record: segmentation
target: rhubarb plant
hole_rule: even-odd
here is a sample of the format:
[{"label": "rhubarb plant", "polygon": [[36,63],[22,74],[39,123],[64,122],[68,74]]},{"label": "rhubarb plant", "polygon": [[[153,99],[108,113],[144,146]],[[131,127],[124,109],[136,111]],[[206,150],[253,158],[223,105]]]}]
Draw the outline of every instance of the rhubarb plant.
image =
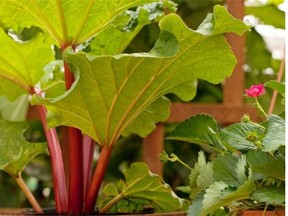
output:
[{"label": "rhubarb plant", "polygon": [[[168,93],[175,94],[185,101],[191,100],[196,94],[197,80],[202,79],[212,83],[220,83],[232,73],[236,60],[223,34],[231,31],[241,36],[248,28],[243,22],[232,17],[224,7],[217,5],[196,30],[189,29],[175,12],[177,6],[171,1],[140,0],[134,1],[127,0],[75,1],[16,1],[8,0],[0,3],[0,39],[1,43],[0,66],[0,78],[5,87],[0,89],[2,94],[12,101],[24,94],[32,105],[37,106],[45,132],[50,155],[57,213],[93,213],[103,177],[113,148],[119,138],[133,133],[145,137],[155,128],[155,123],[168,119],[170,101],[164,96]],[[152,49],[148,52],[127,54],[122,53],[143,27],[154,22],[159,22],[160,33],[159,38]],[[66,139],[69,144],[69,154],[63,156],[56,130],[57,126],[67,126],[68,131]],[[95,143],[101,147],[101,153],[95,170],[92,171],[92,155]],[[173,205],[176,211],[182,203],[170,190],[166,190],[159,202],[165,203],[169,196],[180,205]],[[26,40],[21,40],[20,34],[32,27],[37,30],[35,36]],[[68,169],[64,170],[64,161],[69,161]],[[127,184],[135,180],[126,176]],[[4,145],[0,148],[15,148],[9,145]],[[145,193],[145,188],[141,187],[139,194]],[[59,50],[61,54],[61,60],[57,59]],[[149,196],[142,198],[145,200],[154,198]],[[92,180],[88,173],[94,172]],[[69,178],[67,187],[65,177]],[[23,148],[27,147],[23,139]],[[134,166],[139,168],[143,169],[142,165]],[[157,212],[164,208],[155,208]]]}]

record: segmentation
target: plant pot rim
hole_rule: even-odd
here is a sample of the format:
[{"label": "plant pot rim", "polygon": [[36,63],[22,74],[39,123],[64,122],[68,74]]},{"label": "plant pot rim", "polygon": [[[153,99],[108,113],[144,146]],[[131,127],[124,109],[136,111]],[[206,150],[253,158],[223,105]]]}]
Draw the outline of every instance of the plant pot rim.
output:
[{"label": "plant pot rim", "polygon": [[[31,215],[44,215],[42,216],[49,215],[72,215],[70,214],[56,214],[55,212],[55,208],[44,208],[44,214],[36,214],[33,209],[27,208],[0,208],[0,215],[20,215],[24,216]],[[156,216],[186,216],[187,214],[186,212],[182,211],[177,211],[175,212],[154,213],[136,213],[116,214],[97,214],[96,212],[91,214],[74,214],[77,215],[84,215],[111,216],[131,216],[135,215],[140,216],[149,216],[147,215]]]},{"label": "plant pot rim", "polygon": [[[274,210],[266,210],[264,215],[267,216],[285,216],[285,209],[279,209]],[[262,216],[264,210],[244,210],[241,214],[241,216]]]}]

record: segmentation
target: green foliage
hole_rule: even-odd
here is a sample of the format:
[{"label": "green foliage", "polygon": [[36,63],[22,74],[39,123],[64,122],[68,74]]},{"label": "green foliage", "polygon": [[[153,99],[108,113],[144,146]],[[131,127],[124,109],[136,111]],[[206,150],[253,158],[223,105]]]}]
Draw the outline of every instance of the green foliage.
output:
[{"label": "green foliage", "polygon": [[[235,123],[227,127],[220,128],[212,116],[202,114],[198,114],[185,121],[180,123],[167,139],[181,141],[186,141],[204,146],[210,146],[219,152],[212,161],[207,162],[204,153],[200,152],[198,157],[198,161],[191,170],[190,179],[190,188],[189,192],[192,203],[188,211],[188,215],[205,215],[217,213],[221,207],[226,209],[227,213],[241,209],[252,208],[258,205],[270,205],[283,207],[285,202],[285,122],[283,118],[273,114],[269,115],[265,121],[257,123],[250,120],[249,116],[244,116],[240,123]],[[283,92],[283,87],[282,83],[270,82],[265,85]],[[178,161],[184,164],[176,155],[173,160],[168,161]]]},{"label": "green foliage", "polygon": [[283,187],[276,187],[278,188],[272,187],[261,187],[263,188],[258,188],[254,193],[253,191],[252,198],[254,199],[261,203],[266,203],[272,205],[282,205],[285,201],[285,188]]},{"label": "green foliage", "polygon": [[[46,106],[49,110],[48,118],[50,126],[65,125],[78,128],[85,134],[89,135],[99,144],[103,146],[114,145],[121,135],[125,136],[134,133],[145,136],[153,130],[157,122],[166,120],[169,114],[170,101],[162,96],[171,93],[186,101],[190,100],[196,95],[196,82],[200,79],[213,83],[219,83],[232,73],[236,60],[223,34],[231,31],[240,35],[248,29],[245,24],[231,16],[223,6],[215,6],[213,14],[209,14],[196,31],[187,27],[178,15],[165,13],[175,12],[175,4],[168,0],[158,2],[154,0],[106,0],[44,1],[8,0],[0,3],[0,38],[1,42],[0,69],[0,82],[6,86],[0,88],[0,95],[5,94],[9,100],[14,100],[23,94],[24,102],[20,99],[11,104],[5,103],[1,108],[4,117],[11,120],[23,117],[25,112],[21,114],[15,110],[9,112],[8,108],[21,104],[27,104],[28,99],[27,94],[39,93],[33,99],[34,104]],[[116,207],[126,212],[128,203],[128,209],[141,208],[148,203],[158,211],[167,211],[178,209],[180,202],[160,178],[150,174],[144,165],[132,165],[130,170],[125,171],[126,182],[121,181],[117,187],[109,186],[104,191],[108,196],[125,197]],[[22,134],[27,130],[25,123],[11,122],[0,119],[0,143],[1,151],[0,168],[17,178],[28,162],[37,155],[46,151],[44,143],[29,143]],[[120,54],[145,25],[158,21],[161,30],[159,38],[152,49],[146,53]],[[63,59],[69,66],[75,76],[75,81],[70,89],[65,92],[65,80],[63,70],[64,62],[55,59],[62,59],[63,52]],[[211,177],[208,172],[213,168],[209,164],[207,169],[196,182],[202,185]],[[57,182],[65,182],[61,175],[61,155],[60,163],[51,168],[60,172],[59,177],[53,173]],[[65,206],[65,193],[55,199],[60,209]],[[133,205],[134,201],[141,199],[139,204]],[[65,192],[65,184],[60,187]]]},{"label": "green foliage", "polygon": [[[126,0],[122,1],[114,0],[90,1],[86,0],[84,1],[80,0],[66,1],[63,3],[60,1],[39,1],[36,3],[24,0],[18,1],[8,1],[0,3],[0,11],[1,23],[3,27],[12,29],[17,32],[21,32],[25,27],[36,26],[43,30],[47,36],[49,35],[52,39],[53,43],[59,47],[65,44],[77,45],[82,43],[101,31],[112,22],[115,17],[130,8],[149,3],[154,2],[154,0],[138,0],[134,1]],[[14,13],[14,17],[10,15]]]},{"label": "green foliage", "polygon": [[156,212],[169,212],[178,210],[181,208],[182,202],[179,198],[176,197],[168,185],[164,184],[162,179],[160,176],[150,173],[147,166],[143,163],[133,163],[130,168],[123,171],[125,177],[125,181],[121,180],[116,184],[111,183],[105,186],[103,190],[103,194],[104,198],[100,212],[103,213],[112,208],[107,212],[111,213],[116,212],[120,212],[124,213],[129,212],[134,212],[141,211],[148,207],[153,207]]},{"label": "green foliage", "polygon": [[265,132],[265,137],[264,135],[262,146],[263,144],[263,151],[269,152],[273,152],[277,150],[280,146],[284,146],[285,144],[285,120],[282,118],[276,115],[272,115],[268,117],[268,119],[263,124],[266,129]]},{"label": "green foliage", "polygon": [[194,116],[178,125],[175,130],[172,131],[167,138],[173,140],[186,141],[190,143],[194,143],[196,144],[208,146],[212,146],[214,150],[223,149],[221,150],[226,150],[225,146],[221,143],[219,139],[216,135],[216,131],[218,130],[218,126],[216,120],[212,117],[208,115],[202,114],[200,115]]},{"label": "green foliage", "polygon": [[272,56],[270,52],[267,48],[263,38],[262,37],[253,27],[250,32],[247,34],[246,47],[246,61],[249,66],[250,66],[250,70],[253,72],[255,70],[261,71],[269,67],[271,67]]},{"label": "green foliage", "polygon": [[48,97],[55,97],[62,94],[66,91],[65,85],[64,68],[63,61],[59,60],[57,60],[49,63],[42,69],[45,73],[42,77],[39,84],[41,88],[42,92],[45,92],[45,96]]},{"label": "green foliage", "polygon": [[198,161],[193,168],[189,177],[190,181],[190,185],[191,189],[190,193],[190,197],[193,198],[197,197],[199,193],[204,191],[207,188],[214,182],[213,169],[213,164],[209,162],[206,162],[206,158],[204,152],[200,150],[198,157]]},{"label": "green foliage", "polygon": [[[49,125],[53,126],[61,124],[79,128],[92,137],[101,145],[109,145],[115,143],[121,134],[135,133],[144,136],[150,133],[154,127],[155,122],[165,120],[168,116],[168,109],[169,103],[160,96],[169,93],[174,93],[184,100],[189,100],[195,96],[196,91],[195,86],[197,78],[206,80],[213,83],[218,83],[231,73],[235,63],[235,59],[222,34],[227,31],[232,31],[234,27],[239,34],[248,29],[245,25],[229,15],[224,7],[216,6],[213,16],[211,14],[196,32],[187,28],[178,16],[174,14],[164,17],[159,24],[162,32],[154,47],[149,53],[135,54],[121,54],[114,56],[91,56],[81,52],[75,53],[69,48],[64,54],[64,59],[69,62],[77,73],[77,81],[69,92],[60,98],[45,100],[39,97],[33,102],[45,104],[53,113],[53,118]],[[224,21],[230,25],[229,29],[221,25]],[[96,84],[97,90],[93,89]]]},{"label": "green foliage", "polygon": [[168,137],[168,139],[175,140],[189,141],[189,142],[203,145],[208,145],[221,151],[226,150],[233,152],[237,149],[242,151],[246,151],[252,149],[262,149],[263,151],[272,152],[278,149],[279,147],[284,145],[285,139],[285,125],[284,121],[281,117],[274,115],[269,116],[267,120],[261,124],[258,124],[250,121],[237,123],[233,124],[228,127],[221,129],[217,124],[212,116],[201,114],[194,116],[178,125],[172,133]]},{"label": "green foliage", "polygon": [[242,150],[256,149],[258,145],[259,146],[260,146],[259,141],[261,144],[262,137],[264,134],[263,127],[260,125],[255,124],[248,122],[240,122],[242,123],[237,123],[230,126],[226,128],[222,129],[219,135],[221,138],[221,140],[223,140],[231,145],[237,149]]},{"label": "green foliage", "polygon": [[277,82],[276,80],[272,80],[270,81],[266,83],[265,82],[265,87],[271,88],[272,89],[278,91],[278,93],[284,95],[285,93],[285,83],[283,82]]},{"label": "green foliage", "polygon": [[[0,50],[0,79],[4,79],[9,80],[13,82],[25,90],[29,92],[31,87],[38,83],[40,79],[43,75],[43,68],[46,64],[54,59],[54,53],[49,43],[45,42],[43,34],[39,34],[35,37],[29,41],[24,43],[16,42],[11,38],[0,28],[0,39],[2,43]],[[6,88],[15,88],[15,84],[14,86],[8,84]],[[9,90],[6,89],[7,97],[10,98]],[[15,94],[13,94],[13,99],[15,99]],[[20,95],[16,95],[16,99],[17,97]]]},{"label": "green foliage", "polygon": [[30,143],[24,139],[23,133],[27,130],[27,124],[24,122],[11,122],[1,119],[0,120],[0,126],[2,129],[0,132],[0,169],[3,170],[16,178],[21,173],[27,164],[31,159],[39,154],[47,152],[47,148],[45,143]]},{"label": "green foliage", "polygon": [[165,1],[163,2],[156,2],[137,7],[136,11],[132,10],[128,10],[121,14],[116,17],[111,24],[104,28],[90,43],[89,48],[90,52],[94,55],[99,55],[103,54],[110,55],[121,53],[130,43],[144,26],[153,22],[157,22],[164,16],[163,9],[166,13],[171,12],[176,12],[175,4],[169,1]]},{"label": "green foliage", "polygon": [[23,121],[26,119],[26,115],[28,108],[29,103],[28,99],[28,95],[25,94],[20,96],[15,100],[11,102],[4,96],[0,96],[0,109],[1,113],[0,115],[2,115],[3,119],[13,121]]},{"label": "green foliage", "polygon": [[[253,15],[259,18],[264,24],[276,26],[274,27],[279,28],[285,29],[285,12],[278,9],[276,5],[272,4],[268,4],[268,5],[253,7],[246,7],[245,9],[245,13]],[[267,14],[273,14],[273,16],[267,16]]]},{"label": "green foliage", "polygon": [[[191,173],[198,181],[195,185],[191,185],[192,191],[197,189],[202,192],[197,194],[192,194],[192,204],[189,208],[188,215],[197,215],[204,216],[216,211],[221,207],[225,206],[234,201],[248,198],[251,192],[251,191],[255,190],[255,185],[252,176],[252,172],[251,168],[247,165],[246,161],[245,156],[240,157],[227,154],[221,156],[212,162],[207,163],[214,168],[212,169],[207,168],[207,166],[202,166],[199,164],[206,164],[204,156],[203,158],[203,153],[200,153],[199,156],[198,161],[195,166],[195,170],[193,169]],[[201,178],[203,172],[206,173],[206,177],[211,176],[208,178]],[[198,172],[194,173],[196,169]]]}]

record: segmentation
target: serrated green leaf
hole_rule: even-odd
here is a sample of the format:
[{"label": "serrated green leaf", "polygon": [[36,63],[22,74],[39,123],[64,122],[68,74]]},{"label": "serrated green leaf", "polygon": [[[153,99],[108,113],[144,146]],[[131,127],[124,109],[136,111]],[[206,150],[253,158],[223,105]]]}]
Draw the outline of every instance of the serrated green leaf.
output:
[{"label": "serrated green leaf", "polygon": [[236,165],[236,171],[237,177],[239,182],[243,182],[247,180],[248,171],[247,168],[246,157],[244,156],[240,157],[239,158],[239,159]]},{"label": "serrated green leaf", "polygon": [[47,147],[45,143],[30,143],[24,138],[23,134],[27,129],[28,125],[24,122],[12,122],[6,121],[0,118],[0,129],[1,127],[0,134],[0,169],[3,170],[16,178],[19,175],[31,159],[39,154],[47,152]]},{"label": "serrated green leaf", "polygon": [[248,178],[237,188],[232,188],[223,182],[215,182],[206,190],[204,195],[199,195],[196,199],[192,201],[192,205],[189,207],[188,214],[192,216],[196,215],[200,216],[204,216],[208,215],[213,212],[218,211],[220,207],[226,206],[236,201],[244,199],[249,198],[251,192],[255,190],[255,185],[252,178],[252,173],[250,168]]},{"label": "serrated green leaf", "polygon": [[[255,185],[251,168],[247,162],[245,156],[236,156],[225,154],[227,155],[219,155],[216,159],[212,161],[213,165],[213,171],[210,171],[214,174],[214,178],[206,190],[196,195],[192,200],[192,204],[189,208],[188,215],[195,215],[204,216],[208,215],[213,212],[218,211],[220,207],[224,207],[230,204],[240,200],[249,198],[251,193],[255,190]],[[202,167],[205,169],[207,167]]]},{"label": "serrated green leaf", "polygon": [[34,86],[40,79],[44,73],[42,70],[46,64],[54,59],[54,52],[51,48],[51,45],[46,43],[42,34],[39,34],[32,39],[24,43],[16,42],[11,38],[0,28],[0,38],[1,42],[0,51],[0,77],[8,80],[12,81],[19,86],[29,92],[30,88]]},{"label": "serrated green leaf", "polygon": [[[150,173],[146,164],[138,162],[139,163],[133,163],[130,168],[123,171],[125,178],[124,185],[121,180],[118,184],[113,186],[118,189],[104,189],[104,193],[108,190],[109,194],[105,194],[109,200],[104,203],[117,199],[117,206],[119,205],[123,207],[120,202],[130,203],[130,199],[133,206],[133,200],[138,200],[137,203],[142,200],[142,208],[147,204],[153,205],[155,212],[160,212],[175,211],[181,207],[181,200],[176,196],[168,185],[164,183],[161,177],[157,175]],[[117,187],[119,183],[120,184],[125,187]],[[118,191],[118,193],[115,197],[115,191]],[[112,196],[108,196],[112,192]],[[129,204],[126,208],[130,208]],[[100,208],[100,212],[102,211]],[[139,206],[136,207],[139,208]]]},{"label": "serrated green leaf", "polygon": [[252,176],[252,172],[251,168],[249,168],[248,175],[246,181],[243,182],[239,187],[231,189],[228,185],[223,182],[216,182],[209,187],[206,191],[202,204],[202,207],[201,216],[205,216],[214,211],[218,210],[220,207],[225,206],[235,201],[245,199],[250,197],[251,192],[255,190],[255,185]]},{"label": "serrated green leaf", "polygon": [[257,188],[252,194],[252,198],[256,200],[260,203],[262,202],[273,205],[284,205],[285,201],[285,188],[283,187],[260,187],[262,188]]},{"label": "serrated green leaf", "polygon": [[268,154],[260,150],[256,150],[258,151],[250,150],[252,151],[247,152],[246,157],[247,155],[247,160],[252,166],[253,168],[253,165],[258,165],[264,163],[268,163],[272,161],[272,159],[267,155]]},{"label": "serrated green leaf", "polygon": [[239,161],[239,157],[235,155],[226,154],[224,155],[220,155],[213,161],[213,165],[214,175],[215,181],[221,181],[228,185],[237,187],[243,183],[238,177],[239,175],[240,174],[236,172],[242,171],[243,173],[243,170],[241,170],[237,169],[237,165]]},{"label": "serrated green leaf", "polygon": [[9,0],[4,2],[0,1],[0,16],[2,25],[7,28],[11,28],[17,32],[22,31],[24,27],[36,26],[40,28],[53,39],[53,43],[59,47],[65,44],[77,45],[87,40],[99,32],[113,20],[113,18],[125,11],[127,9],[155,1],[153,0],[137,0],[133,1],[129,0],[121,0],[123,1],[115,0],[88,0],[58,1],[49,1],[43,0],[35,2],[33,1],[21,0],[17,1]]},{"label": "serrated green leaf", "polygon": [[205,152],[201,151],[198,154],[198,160],[191,172],[190,177],[189,175],[191,189],[190,198],[195,198],[200,192],[204,190],[208,187],[214,182],[213,169],[213,164],[210,162],[206,162],[206,158],[204,153]]},{"label": "serrated green leaf", "polygon": [[[180,17],[175,14],[171,14],[161,19],[160,26],[162,32],[158,41],[150,53],[132,54],[121,54],[114,56],[88,56],[82,52],[75,53],[69,48],[64,54],[64,59],[73,65],[74,70],[79,76],[71,89],[63,96],[55,99],[45,100],[38,98],[38,102],[46,105],[59,119],[53,119],[52,123],[66,125],[82,129],[87,134],[94,138],[101,145],[109,145],[115,143],[124,130],[143,135],[151,133],[151,124],[155,124],[155,116],[159,122],[166,118],[167,103],[163,103],[153,110],[153,118],[149,117],[149,128],[135,127],[130,127],[133,122],[157,100],[163,95],[169,93],[175,93],[184,100],[189,100],[194,97],[196,90],[196,78],[207,80],[213,83],[220,83],[225,77],[230,75],[235,64],[235,59],[222,34],[223,30],[219,24],[215,30],[218,34],[203,35],[186,27]],[[217,22],[222,22],[220,13],[227,13],[227,11],[219,11],[216,6],[214,16],[218,17]],[[164,44],[169,44],[163,50]],[[242,25],[243,31],[247,28]]]},{"label": "serrated green leaf", "polygon": [[264,179],[268,177],[271,177],[283,180],[285,179],[285,158],[281,157],[275,159],[270,156],[266,153],[262,151],[250,151],[246,154],[247,156],[247,160],[251,166],[254,174],[262,174],[259,176],[257,176],[257,179]]},{"label": "serrated green leaf", "polygon": [[285,160],[283,159],[276,159],[278,160],[273,160],[269,162],[263,163],[256,165],[256,164],[252,166],[252,168],[255,173],[259,173],[264,175],[268,177],[272,177],[285,181]]},{"label": "serrated green leaf", "polygon": [[284,119],[276,115],[269,115],[267,121],[263,123],[266,129],[265,131],[265,135],[263,139],[263,151],[270,152],[272,152],[276,150],[281,146],[285,145],[285,123]]},{"label": "serrated green leaf", "polygon": [[230,145],[234,147],[239,150],[243,150],[243,151],[251,149],[255,149],[258,147],[255,145],[255,141],[257,141],[261,142],[261,138],[264,134],[264,129],[260,125],[249,123],[244,123],[240,122],[242,123],[236,123],[225,128],[221,130],[219,134],[220,138],[225,141]]},{"label": "serrated green leaf", "polygon": [[189,207],[187,213],[188,216],[193,216],[197,215],[197,216],[199,215],[200,216],[201,214],[202,205],[204,197],[204,193],[202,193],[197,196],[197,197],[193,199],[192,203]]},{"label": "serrated green leaf", "polygon": [[167,139],[177,140],[182,141],[186,141],[192,143],[200,144],[201,145],[210,146],[210,145],[220,150],[226,150],[225,146],[224,146],[218,138],[216,134],[217,133],[219,129],[216,121],[212,116],[204,114],[199,114],[197,115],[192,117],[179,124],[168,137]]}]

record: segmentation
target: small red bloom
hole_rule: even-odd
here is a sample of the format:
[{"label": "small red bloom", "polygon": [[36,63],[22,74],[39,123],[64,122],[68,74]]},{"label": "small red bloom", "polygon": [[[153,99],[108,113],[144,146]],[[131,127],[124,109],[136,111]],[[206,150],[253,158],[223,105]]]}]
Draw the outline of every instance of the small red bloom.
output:
[{"label": "small red bloom", "polygon": [[246,96],[253,97],[257,97],[263,95],[265,93],[264,84],[260,84],[256,85],[252,85],[249,89],[245,89],[246,94],[248,95]]}]

